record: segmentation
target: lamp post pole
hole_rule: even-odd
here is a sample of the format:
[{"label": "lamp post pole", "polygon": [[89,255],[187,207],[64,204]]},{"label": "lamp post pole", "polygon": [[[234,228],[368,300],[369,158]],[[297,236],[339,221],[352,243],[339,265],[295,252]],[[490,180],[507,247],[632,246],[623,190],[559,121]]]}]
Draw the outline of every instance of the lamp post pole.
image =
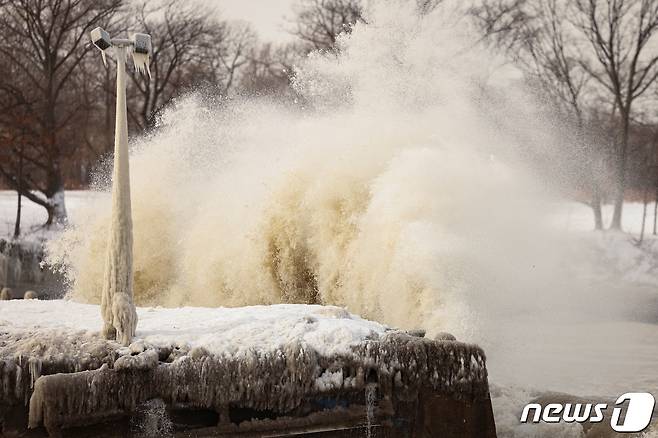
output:
[{"label": "lamp post pole", "polygon": [[130,40],[120,39],[111,39],[102,28],[92,30],[92,42],[101,50],[105,64],[107,49],[112,48],[117,62],[116,120],[115,129],[114,162],[112,185],[112,208],[101,300],[101,312],[103,320],[103,336],[107,339],[116,339],[125,346],[129,345],[135,334],[138,319],[133,299],[133,235],[130,184],[128,138],[126,94],[126,63],[128,55],[132,53],[135,66],[140,71],[148,71],[148,63],[151,47],[149,35],[137,34]]}]

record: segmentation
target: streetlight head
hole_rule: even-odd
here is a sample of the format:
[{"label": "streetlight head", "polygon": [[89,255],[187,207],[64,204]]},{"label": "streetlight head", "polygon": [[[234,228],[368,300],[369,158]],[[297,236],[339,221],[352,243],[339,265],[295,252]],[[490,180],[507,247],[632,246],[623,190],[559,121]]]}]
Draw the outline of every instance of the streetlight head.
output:
[{"label": "streetlight head", "polygon": [[147,34],[138,33],[133,34],[133,38],[134,52],[150,56],[152,49],[151,40],[151,36]]},{"label": "streetlight head", "polygon": [[148,74],[149,78],[151,76],[149,66],[152,49],[151,37],[147,34],[140,33],[136,33],[132,35],[131,39],[112,39],[108,33],[99,26],[91,31],[91,38],[92,42],[101,52],[103,62],[107,67],[106,56],[106,51],[108,48],[115,47],[115,50],[119,50],[122,55],[132,53],[135,69],[139,72]]},{"label": "streetlight head", "polygon": [[105,30],[100,27],[97,27],[91,31],[91,38],[92,42],[97,48],[103,52],[112,45],[111,39],[109,34]]},{"label": "streetlight head", "polygon": [[149,69],[150,57],[152,52],[151,35],[140,33],[136,33],[132,35],[132,41],[133,48],[132,52],[135,69],[139,72],[148,74],[149,78],[151,77],[150,68]]},{"label": "streetlight head", "polygon": [[105,50],[112,46],[111,36],[103,29],[101,27],[97,27],[91,31],[91,38],[92,42],[101,52],[103,63],[107,68],[106,54]]}]

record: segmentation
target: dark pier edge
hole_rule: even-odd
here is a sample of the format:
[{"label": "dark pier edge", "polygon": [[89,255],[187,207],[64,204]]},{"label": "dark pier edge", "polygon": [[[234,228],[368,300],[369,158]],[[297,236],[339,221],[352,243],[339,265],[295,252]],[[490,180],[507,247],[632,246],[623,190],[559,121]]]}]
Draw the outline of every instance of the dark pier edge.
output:
[{"label": "dark pier edge", "polygon": [[[329,437],[495,437],[496,433],[488,385],[484,353],[479,347],[454,341],[435,341],[396,332],[356,345],[351,353],[328,358],[298,344],[287,347],[282,355],[256,355],[251,367],[229,356],[218,357],[201,350],[193,351],[183,359],[172,360],[167,350],[158,350],[159,361],[150,367],[112,369],[117,356],[110,347],[85,364],[39,357],[0,357],[0,380],[4,394],[0,404],[1,437],[43,437],[151,436],[136,428],[150,415],[144,407],[147,402],[157,400],[173,426],[174,436],[181,437],[237,436],[241,437],[288,436]],[[342,372],[340,388],[319,388],[315,381],[326,372]]]}]

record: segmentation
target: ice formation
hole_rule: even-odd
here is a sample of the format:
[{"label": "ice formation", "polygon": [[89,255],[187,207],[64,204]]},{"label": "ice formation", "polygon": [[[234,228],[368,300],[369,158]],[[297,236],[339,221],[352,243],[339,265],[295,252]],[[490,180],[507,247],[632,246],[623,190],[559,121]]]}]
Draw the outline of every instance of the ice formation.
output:
[{"label": "ice formation", "polygon": [[133,56],[134,66],[138,72],[147,74],[151,78],[150,63],[150,56],[147,54],[134,52],[132,56]]},{"label": "ice formation", "polygon": [[125,48],[115,47],[114,52],[117,58],[117,82],[116,119],[111,217],[107,243],[101,302],[101,313],[104,321],[103,332],[107,339],[117,338],[126,347],[134,336],[137,323],[137,316],[133,302],[133,244],[128,141],[126,100],[125,65],[128,52]]},{"label": "ice formation", "polygon": [[[160,399],[168,405],[181,404],[218,411],[221,422],[230,423],[226,415],[229,404],[290,415],[303,407],[303,400],[323,394],[334,394],[338,391],[364,391],[376,382],[379,400],[392,393],[413,395],[427,387],[460,400],[488,399],[488,389],[484,353],[477,347],[452,341],[438,342],[400,332],[337,310],[318,306],[290,305],[236,309],[190,309],[174,318],[168,309],[138,309],[144,318],[138,335],[142,339],[126,348],[84,330],[98,307],[64,302],[16,301],[0,308],[0,377],[3,405],[8,406],[29,405],[29,427],[44,425],[51,431],[72,425],[93,423],[120,413],[127,413],[148,400]],[[178,331],[169,330],[170,325],[181,326]],[[50,322],[41,317],[46,313],[52,317]],[[231,325],[235,332],[220,329]],[[205,339],[198,335],[212,330]],[[374,405],[372,388],[369,402]]]},{"label": "ice formation", "polygon": [[137,437],[151,438],[152,437],[169,437],[174,436],[174,426],[166,411],[166,405],[161,399],[154,399],[147,402],[143,405],[141,410],[138,414],[134,425],[137,432]]},{"label": "ice formation", "polygon": [[35,291],[29,290],[25,292],[23,298],[26,299],[38,299],[38,295]]},{"label": "ice formation", "polygon": [[12,293],[10,288],[4,287],[0,292],[0,300],[11,300],[12,298]]}]

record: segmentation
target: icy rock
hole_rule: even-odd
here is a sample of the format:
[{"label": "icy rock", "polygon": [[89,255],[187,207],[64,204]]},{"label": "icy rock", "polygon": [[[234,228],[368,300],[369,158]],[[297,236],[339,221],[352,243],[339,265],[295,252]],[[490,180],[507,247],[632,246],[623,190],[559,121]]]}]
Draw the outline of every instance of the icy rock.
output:
[{"label": "icy rock", "polygon": [[408,334],[411,336],[423,338],[426,334],[426,331],[423,329],[411,329],[413,330],[408,330],[407,333]]},{"label": "icy rock", "polygon": [[26,291],[23,298],[27,300],[28,299],[38,299],[38,296],[36,292],[31,290],[27,290],[29,291]]},{"label": "icy rock", "polygon": [[97,369],[103,364],[112,364],[116,357],[115,346],[104,341],[88,337],[83,333],[75,333],[65,336],[56,331],[51,333],[35,333],[29,332],[7,333],[0,332],[0,400],[9,404],[26,404],[32,389],[41,374],[68,373],[73,373],[88,369]]},{"label": "icy rock", "polygon": [[203,357],[207,357],[211,355],[206,348],[202,347],[195,347],[190,351],[189,356],[194,359],[202,359]]},{"label": "icy rock", "polygon": [[158,364],[159,360],[158,352],[154,350],[147,350],[135,355],[125,355],[118,358],[114,363],[114,369],[118,371],[133,369],[134,370],[146,370],[155,368]]},{"label": "icy rock", "polygon": [[11,300],[12,298],[12,291],[10,288],[6,287],[4,287],[0,292],[0,300]]},{"label": "icy rock", "polygon": [[168,362],[173,362],[183,357],[187,357],[187,356],[189,352],[190,351],[188,346],[184,345],[182,346],[172,346],[170,350],[170,354],[168,356],[166,360]]},{"label": "icy rock", "polygon": [[130,352],[134,354],[138,354],[144,351],[145,350],[145,346],[144,342],[140,340],[141,341],[136,341],[130,344],[128,348],[129,348]]},{"label": "icy rock", "polygon": [[116,351],[119,357],[120,356],[131,355],[132,353],[131,349],[128,347],[120,347],[122,348],[118,348]]},{"label": "icy rock", "polygon": [[155,348],[158,354],[159,361],[163,362],[167,361],[170,356],[172,352],[172,347],[161,346]]},{"label": "icy rock", "polygon": [[453,335],[449,333],[445,332],[440,332],[435,335],[434,339],[437,341],[456,341],[456,337]]},{"label": "icy rock", "polygon": [[320,376],[316,379],[314,384],[316,389],[320,391],[320,392],[324,392],[335,389],[340,389],[343,385],[344,382],[342,368],[334,372],[327,370]]},{"label": "icy rock", "polygon": [[[459,398],[484,397],[488,394],[486,362],[485,354],[478,346],[454,342],[445,343],[414,337],[398,332],[392,332],[382,337],[381,341],[367,341],[355,347],[356,355],[365,358],[366,363],[372,364],[372,371],[376,372],[378,382],[385,392],[390,392],[393,384],[408,391],[419,391],[419,385],[429,385],[433,390]],[[369,376],[366,372],[366,383]]]}]

